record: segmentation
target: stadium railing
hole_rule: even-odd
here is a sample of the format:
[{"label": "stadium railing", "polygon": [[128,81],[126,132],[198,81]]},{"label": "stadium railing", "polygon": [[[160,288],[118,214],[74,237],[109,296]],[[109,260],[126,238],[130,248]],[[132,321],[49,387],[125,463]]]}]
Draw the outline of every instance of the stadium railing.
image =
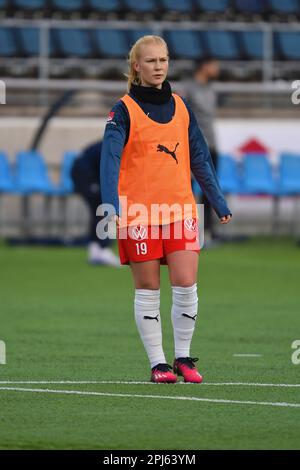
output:
[{"label": "stadium railing", "polygon": [[[64,70],[68,70],[68,64],[65,58],[77,58],[79,66],[88,74],[89,70],[87,66],[89,60],[97,61],[101,60],[101,71],[111,67],[111,63],[105,60],[114,60],[114,66],[118,70],[124,69],[127,53],[131,44],[141,35],[150,32],[164,36],[170,43],[170,52],[174,61],[173,70],[188,69],[192,65],[191,60],[209,54],[221,59],[221,68],[232,74],[241,70],[241,64],[246,71],[255,68],[266,81],[273,78],[274,61],[278,62],[283,71],[288,69],[284,64],[293,61],[293,70],[290,66],[290,74],[299,67],[299,47],[300,27],[299,23],[260,23],[223,22],[213,23],[182,21],[176,24],[171,21],[149,21],[143,29],[143,23],[136,21],[55,20],[6,18],[1,21],[0,36],[0,63],[8,75],[14,73],[13,63],[24,58],[31,59],[36,68],[35,75],[44,78],[52,75],[55,68],[49,66],[55,60],[59,65],[59,59]],[[180,60],[188,62],[180,65]]]}]

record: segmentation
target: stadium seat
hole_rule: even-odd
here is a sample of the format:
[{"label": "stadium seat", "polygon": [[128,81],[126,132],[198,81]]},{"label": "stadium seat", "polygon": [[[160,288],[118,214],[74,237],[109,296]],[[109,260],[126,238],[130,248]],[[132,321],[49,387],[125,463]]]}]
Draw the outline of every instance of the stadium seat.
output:
[{"label": "stadium seat", "polygon": [[241,192],[241,187],[238,168],[238,165],[235,159],[228,155],[220,155],[218,159],[218,165],[217,170],[219,182],[222,190],[225,194],[237,194]]},{"label": "stadium seat", "polygon": [[269,5],[273,12],[279,14],[285,14],[283,15],[290,14],[299,14],[300,10],[300,5],[298,1],[299,0],[283,0],[285,1],[279,0],[269,0]]},{"label": "stadium seat", "polygon": [[155,0],[139,0],[138,2],[135,0],[124,0],[124,4],[126,8],[127,9],[133,12],[138,13],[154,13],[156,9],[156,4]]},{"label": "stadium seat", "polygon": [[137,40],[143,36],[147,35],[151,35],[154,34],[152,29],[133,29],[129,31],[129,36],[130,46],[136,42]]},{"label": "stadium seat", "polygon": [[126,32],[122,30],[110,29],[98,29],[92,31],[92,36],[96,51],[97,55],[106,57],[117,58],[125,58],[128,53],[128,41],[127,37]]},{"label": "stadium seat", "polygon": [[84,8],[84,0],[67,0],[69,1],[63,0],[52,0],[51,2],[51,6],[53,10],[69,13],[74,12],[79,12],[83,10]]},{"label": "stadium seat", "polygon": [[258,60],[262,60],[264,54],[263,41],[263,33],[260,31],[244,31],[240,33],[241,37],[241,42],[246,59]]},{"label": "stadium seat", "polygon": [[165,30],[163,33],[166,40],[170,49],[171,56],[180,59],[197,59],[203,56],[203,49],[199,32],[198,31],[184,30],[177,29],[175,30]]},{"label": "stadium seat", "polygon": [[225,10],[228,10],[230,6],[230,1],[228,0],[196,0],[196,4],[197,8],[204,12],[211,13],[209,12],[218,13],[223,13],[227,11]]},{"label": "stadium seat", "polygon": [[[22,50],[22,55],[27,57],[38,56],[40,53],[40,34],[41,30],[37,28],[29,27],[22,27],[16,29],[16,33],[18,36],[21,52]],[[51,40],[51,35],[49,35],[49,56],[52,57],[53,53],[53,44]]]},{"label": "stadium seat", "polygon": [[279,32],[275,34],[275,45],[278,50],[280,57],[287,60],[300,60],[300,46],[299,48],[300,40],[300,32]]},{"label": "stadium seat", "polygon": [[273,173],[271,165],[266,155],[262,154],[246,154],[243,160],[243,165],[242,186],[244,194],[263,194],[274,195],[277,193],[275,180],[273,177]]},{"label": "stadium seat", "polygon": [[191,0],[184,0],[186,1],[178,0],[161,0],[160,2],[160,6],[162,6],[164,10],[165,11],[169,13],[170,12],[187,13],[192,13],[193,9],[193,5]]},{"label": "stadium seat", "polygon": [[31,12],[35,13],[34,12],[43,10],[46,6],[47,0],[13,0],[12,2],[12,6],[14,9]]},{"label": "stadium seat", "polygon": [[97,13],[108,13],[113,12],[118,13],[121,7],[120,1],[118,0],[87,0],[87,4],[90,10]]},{"label": "stadium seat", "polygon": [[240,59],[240,53],[237,42],[235,33],[230,31],[226,31],[210,30],[203,33],[206,40],[208,50],[209,54],[219,59],[228,60],[235,60]]},{"label": "stadium seat", "polygon": [[54,29],[51,31],[53,43],[60,56],[66,57],[70,56],[82,58],[89,58],[92,54],[92,50],[89,35],[87,30],[70,28],[64,29]]},{"label": "stadium seat", "polygon": [[267,0],[235,0],[235,4],[236,10],[240,13],[263,14],[266,10],[267,4]]},{"label": "stadium seat", "polygon": [[40,52],[39,45],[40,41],[39,38],[40,30],[37,28],[30,27],[28,28],[17,28],[16,33],[19,39],[22,52],[22,55],[27,57],[34,56],[38,56]]},{"label": "stadium seat", "polygon": [[42,157],[38,152],[30,151],[25,151],[17,153],[16,164],[16,186],[18,191],[24,194],[39,193],[50,195],[57,194],[57,189],[50,180],[47,167]]},{"label": "stadium seat", "polygon": [[0,152],[0,193],[10,192],[14,192],[15,188],[15,184],[14,183],[10,166],[8,159],[5,153],[4,152]]},{"label": "stadium seat", "polygon": [[300,155],[286,154],[282,154],[280,159],[279,172],[279,194],[284,195],[300,194]]},{"label": "stadium seat", "polygon": [[4,27],[0,28],[0,57],[14,57],[18,56],[18,51],[16,43],[15,32],[14,28],[9,28]]},{"label": "stadium seat", "polygon": [[71,169],[74,161],[78,153],[74,151],[69,151],[64,153],[60,176],[60,183],[58,189],[59,193],[62,195],[67,195],[72,193],[73,191],[73,181],[71,177]]}]

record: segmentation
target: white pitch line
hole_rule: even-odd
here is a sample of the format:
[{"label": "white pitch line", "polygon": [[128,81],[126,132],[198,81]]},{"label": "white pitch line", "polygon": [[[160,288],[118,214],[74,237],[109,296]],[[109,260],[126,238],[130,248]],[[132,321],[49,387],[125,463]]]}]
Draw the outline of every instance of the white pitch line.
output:
[{"label": "white pitch line", "polygon": [[217,383],[211,383],[207,382],[209,383],[205,383],[205,385],[214,386],[245,386],[264,387],[282,387],[299,388],[300,384],[282,384],[262,383],[251,383],[237,382],[221,383],[223,382]]},{"label": "white pitch line", "polygon": [[67,380],[54,380],[46,381],[48,380],[36,381],[31,380],[23,381],[13,381],[7,380],[9,381],[0,381],[0,384],[147,384],[156,385],[156,384],[152,382],[142,381],[96,381],[98,380],[92,381],[87,381],[81,380],[77,381]]},{"label": "white pitch line", "polygon": [[[56,380],[46,381],[48,380],[36,381],[31,380],[23,381],[14,381],[9,380],[5,381],[0,381],[0,385],[10,385],[8,384],[16,385],[27,384],[31,385],[66,384],[66,385],[70,384],[87,385],[91,384],[124,385],[151,385],[155,386],[160,385],[166,385],[164,384],[157,384],[152,382],[142,381],[92,381]],[[261,383],[235,382],[203,382],[200,387],[207,386],[237,386],[270,387],[275,387],[300,388],[300,384]],[[191,385],[195,386],[196,384],[182,382],[178,382],[172,385],[182,385],[186,386]]]},{"label": "white pitch line", "polygon": [[217,399],[205,398],[182,396],[181,397],[175,396],[146,395],[132,394],[109,393],[101,392],[82,391],[70,390],[62,390],[40,389],[32,389],[16,387],[0,387],[0,391],[15,391],[37,393],[48,393],[59,394],[76,395],[93,396],[114,397],[137,398],[162,399],[192,401],[205,402],[227,404],[259,405],[264,406],[284,407],[295,408],[300,408],[300,403],[274,402],[230,400],[226,399]]},{"label": "white pitch line", "polygon": [[242,353],[244,354],[233,354],[233,357],[260,357],[263,355],[261,354],[252,354],[248,353],[250,354]]}]

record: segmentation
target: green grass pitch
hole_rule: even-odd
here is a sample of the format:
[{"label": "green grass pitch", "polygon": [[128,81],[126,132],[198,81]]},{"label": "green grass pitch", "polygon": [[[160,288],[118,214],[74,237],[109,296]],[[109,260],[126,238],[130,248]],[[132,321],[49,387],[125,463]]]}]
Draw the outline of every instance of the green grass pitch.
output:
[{"label": "green grass pitch", "polygon": [[[199,356],[199,369],[204,376],[203,385],[182,384],[170,385],[114,383],[86,383],[90,381],[148,382],[150,376],[148,362],[136,329],[133,313],[134,290],[129,268],[90,267],[86,264],[86,250],[73,248],[8,248],[3,242],[0,246],[0,339],[6,342],[7,363],[0,365],[1,390],[0,449],[286,449],[300,449],[300,387],[262,387],[254,384],[300,384],[300,366],[292,363],[292,342],[300,339],[300,250],[291,239],[259,238],[240,244],[228,244],[200,253],[198,285],[199,307],[197,326],[192,345],[192,356]],[[167,267],[161,267],[161,311],[163,324],[165,352],[169,362],[173,361],[173,342],[170,316],[171,296]],[[84,383],[37,383],[42,381],[80,381]],[[14,384],[13,381],[36,381],[36,384]],[[236,354],[258,354],[249,357]],[[20,390],[5,390],[6,386]]]}]

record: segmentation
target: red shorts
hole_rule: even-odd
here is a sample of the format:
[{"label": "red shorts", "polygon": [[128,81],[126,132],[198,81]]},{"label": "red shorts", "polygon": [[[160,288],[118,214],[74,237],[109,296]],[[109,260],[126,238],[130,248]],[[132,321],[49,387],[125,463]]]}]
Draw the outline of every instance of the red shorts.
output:
[{"label": "red shorts", "polygon": [[140,225],[133,227],[117,228],[117,236],[120,260],[121,264],[130,264],[130,262],[139,262],[160,259],[160,264],[166,265],[166,255],[175,251],[184,250],[194,251],[200,254],[199,231],[196,218],[186,218],[186,219],[165,225],[148,226]]}]

